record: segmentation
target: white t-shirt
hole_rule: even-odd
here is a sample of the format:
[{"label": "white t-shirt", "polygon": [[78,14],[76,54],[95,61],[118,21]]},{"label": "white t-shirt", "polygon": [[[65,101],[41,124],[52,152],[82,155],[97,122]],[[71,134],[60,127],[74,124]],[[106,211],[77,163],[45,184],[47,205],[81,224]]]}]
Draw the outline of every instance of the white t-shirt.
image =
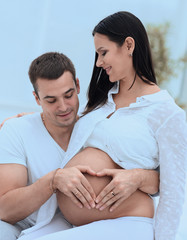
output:
[{"label": "white t-shirt", "polygon": [[[40,113],[36,113],[19,118],[12,119],[6,122],[3,127],[0,131],[0,163],[14,163],[21,164],[27,167],[28,173],[28,185],[32,184],[38,179],[53,170],[59,168],[64,157],[65,153],[62,148],[58,145],[50,135],[43,124],[41,118]],[[57,207],[56,195],[55,194],[45,203],[41,206],[39,210],[30,215],[26,220],[30,225],[35,225],[34,227],[26,230],[23,232],[29,232],[42,226],[50,222],[54,215],[56,211]]]},{"label": "white t-shirt", "polygon": [[[80,119],[76,125],[64,160],[61,167],[62,167],[80,150],[82,146],[87,147],[93,147],[98,148],[104,151],[118,164],[122,167],[127,169],[136,168],[153,169],[160,165],[160,198],[155,220],[155,230],[156,240],[175,239],[181,216],[183,210],[183,206],[185,194],[185,186],[187,170],[187,132],[186,115],[184,111],[176,105],[174,101],[167,91],[163,90],[154,94],[147,95],[137,98],[137,101],[128,107],[121,108],[116,111],[116,107],[111,94],[118,93],[118,86],[112,88],[108,95],[108,100],[106,104],[100,108],[91,112]],[[108,120],[107,117],[112,113],[114,113]]]}]

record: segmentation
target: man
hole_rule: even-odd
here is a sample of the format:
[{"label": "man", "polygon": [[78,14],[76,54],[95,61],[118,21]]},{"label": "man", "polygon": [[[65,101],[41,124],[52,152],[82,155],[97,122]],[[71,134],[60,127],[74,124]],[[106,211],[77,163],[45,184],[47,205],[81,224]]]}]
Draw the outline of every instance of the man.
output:
[{"label": "man", "polygon": [[[43,55],[35,60],[30,66],[29,75],[34,88],[34,95],[37,103],[42,106],[43,111],[42,116],[38,113],[9,121],[4,126],[1,131],[0,144],[0,157],[1,161],[0,168],[0,219],[11,224],[21,221],[15,228],[17,238],[22,229],[33,226],[37,223],[48,223],[51,219],[50,215],[53,216],[56,210],[56,203],[54,209],[50,206],[50,202],[56,201],[55,197],[51,197],[53,193],[52,185],[55,169],[59,168],[65,154],[73,127],[76,121],[79,103],[77,94],[80,92],[79,81],[75,77],[75,70],[73,65],[69,59],[62,54],[54,53],[49,53]],[[94,194],[91,187],[82,174],[87,190],[83,185],[87,199],[90,204],[94,204],[93,198]],[[95,173],[87,167],[79,167],[78,169],[74,168],[70,169],[71,177],[75,174],[85,171],[91,174]],[[62,181],[65,182],[69,179],[67,168]],[[12,225],[7,225],[7,232],[11,234]],[[7,236],[2,236],[1,230],[1,239],[6,239]],[[84,201],[84,205],[88,207],[88,203]],[[12,239],[8,235],[7,239]],[[87,189],[90,189],[90,195]],[[46,212],[44,216],[42,212]]]},{"label": "man", "polygon": [[[53,184],[56,172],[61,165],[66,156],[66,152],[74,126],[77,120],[77,113],[79,105],[78,96],[80,89],[79,82],[75,75],[75,70],[73,64],[65,55],[53,52],[44,54],[33,61],[29,70],[29,76],[34,88],[34,94],[37,104],[42,107],[42,113],[37,113],[25,116],[21,118],[15,118],[5,123],[0,133],[0,220],[0,240],[12,240],[17,239],[20,234],[20,239],[24,239],[24,234],[28,236],[30,235],[30,239],[34,239],[34,233],[37,232],[37,237],[56,231],[66,229],[72,226],[63,219],[59,213],[55,194],[53,194],[56,190]],[[58,173],[58,187],[69,196],[72,201],[79,207],[95,208],[95,204],[94,200],[95,196],[93,189],[82,173],[85,172],[95,176],[95,172],[86,166],[78,166],[60,170],[60,181]],[[77,197],[73,189],[82,187],[82,196]],[[147,184],[150,179],[145,179]],[[38,231],[41,227],[44,230]]]}]

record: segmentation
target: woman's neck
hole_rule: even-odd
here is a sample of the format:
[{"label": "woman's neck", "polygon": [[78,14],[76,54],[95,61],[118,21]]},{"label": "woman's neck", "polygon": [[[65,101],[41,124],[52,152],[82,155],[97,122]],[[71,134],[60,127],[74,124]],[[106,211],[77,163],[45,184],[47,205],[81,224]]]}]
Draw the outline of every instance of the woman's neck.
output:
[{"label": "woman's neck", "polygon": [[119,87],[119,92],[113,96],[114,101],[117,107],[118,108],[123,107],[127,107],[132,103],[136,102],[137,97],[140,97],[144,95],[156,93],[156,92],[160,91],[160,88],[155,84],[149,84],[144,82],[138,77],[136,77],[135,81],[132,87],[130,89],[130,87],[132,84],[132,79],[131,81],[126,79],[124,80],[120,80]]}]

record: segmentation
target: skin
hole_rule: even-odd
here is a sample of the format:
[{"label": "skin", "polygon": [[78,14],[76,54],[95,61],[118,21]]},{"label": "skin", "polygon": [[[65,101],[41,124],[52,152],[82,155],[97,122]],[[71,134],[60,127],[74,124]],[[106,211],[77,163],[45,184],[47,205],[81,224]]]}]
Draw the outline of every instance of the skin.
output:
[{"label": "skin", "polygon": [[98,58],[96,64],[97,67],[102,67],[106,72],[109,76],[109,80],[112,82],[115,82],[119,80],[123,80],[124,81],[130,85],[133,81],[135,72],[133,67],[132,64],[132,58],[133,57],[129,56],[134,50],[134,43],[135,45],[133,38],[130,37],[126,38],[125,42],[124,43],[121,47],[112,41],[109,40],[107,36],[100,34],[96,33],[94,37],[94,42],[96,51],[98,54]]}]

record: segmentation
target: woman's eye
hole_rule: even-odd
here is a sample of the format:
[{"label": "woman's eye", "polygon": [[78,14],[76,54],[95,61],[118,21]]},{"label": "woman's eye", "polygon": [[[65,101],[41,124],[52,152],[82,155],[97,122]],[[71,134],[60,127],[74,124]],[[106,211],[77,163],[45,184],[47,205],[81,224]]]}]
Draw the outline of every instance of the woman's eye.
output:
[{"label": "woman's eye", "polygon": [[106,55],[106,51],[105,51],[100,55],[105,56]]}]

